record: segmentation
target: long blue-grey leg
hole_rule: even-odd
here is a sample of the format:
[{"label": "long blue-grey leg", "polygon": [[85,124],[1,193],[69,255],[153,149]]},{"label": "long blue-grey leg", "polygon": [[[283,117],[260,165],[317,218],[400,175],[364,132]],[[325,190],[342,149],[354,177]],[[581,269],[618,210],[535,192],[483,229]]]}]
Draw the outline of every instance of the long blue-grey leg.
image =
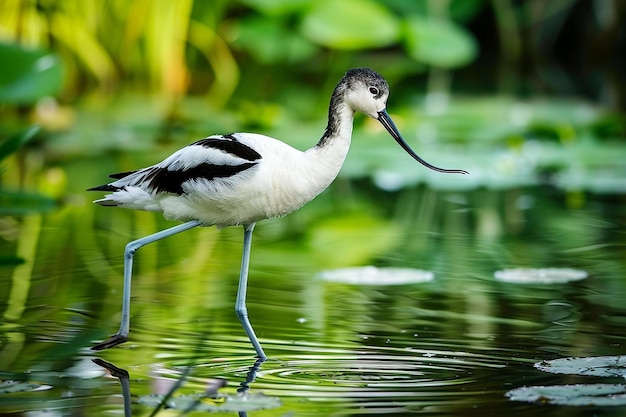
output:
[{"label": "long blue-grey leg", "polygon": [[235,308],[237,315],[245,331],[256,351],[257,355],[260,360],[265,361],[267,358],[257,338],[248,318],[248,314],[246,304],[247,285],[249,265],[252,235],[255,226],[255,222],[244,226],[244,236],[242,260],[240,274],[238,289]]},{"label": "long blue-grey leg", "polygon": [[133,260],[135,252],[140,248],[146,245],[200,225],[201,221],[193,220],[130,242],[126,246],[124,256],[124,273],[123,296],[121,324],[118,333],[112,336],[107,340],[92,347],[92,350],[103,350],[120,344],[128,340],[130,320],[130,302],[132,270]]}]

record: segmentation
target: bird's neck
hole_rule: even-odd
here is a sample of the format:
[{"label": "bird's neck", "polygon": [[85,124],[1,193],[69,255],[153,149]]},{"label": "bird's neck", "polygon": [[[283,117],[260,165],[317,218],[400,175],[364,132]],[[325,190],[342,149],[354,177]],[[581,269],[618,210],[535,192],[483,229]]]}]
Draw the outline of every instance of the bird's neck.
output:
[{"label": "bird's neck", "polygon": [[346,158],[350,145],[352,133],[354,114],[354,110],[342,100],[341,95],[333,94],[329,111],[328,124],[322,137],[316,145],[304,153],[308,156],[306,159],[306,169],[308,181],[312,182],[311,190],[315,190],[315,196],[327,187],[337,176]]},{"label": "bird's neck", "polygon": [[326,147],[345,146],[350,144],[353,126],[353,121],[355,112],[343,99],[342,94],[337,94],[337,89],[331,99],[328,116],[328,123],[322,137],[315,147],[321,149]]},{"label": "bird's neck", "polygon": [[286,178],[281,177],[276,183],[282,189],[275,192],[286,197],[294,210],[312,199],[328,187],[337,176],[346,158],[350,145],[354,112],[351,107],[344,102],[340,84],[335,90],[331,99],[329,111],[328,124],[322,137],[316,145],[302,153],[291,156],[285,162],[289,167],[290,176]]}]

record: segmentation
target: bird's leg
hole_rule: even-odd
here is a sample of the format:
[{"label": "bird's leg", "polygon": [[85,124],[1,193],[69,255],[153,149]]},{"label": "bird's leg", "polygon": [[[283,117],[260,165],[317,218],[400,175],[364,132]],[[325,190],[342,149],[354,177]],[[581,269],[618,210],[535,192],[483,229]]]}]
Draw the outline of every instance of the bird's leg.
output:
[{"label": "bird's leg", "polygon": [[124,273],[123,296],[121,325],[118,332],[107,340],[93,346],[91,350],[103,350],[120,344],[128,340],[130,315],[130,303],[131,283],[133,259],[135,252],[140,248],[146,245],[184,231],[188,230],[201,224],[201,221],[193,220],[133,241],[127,244],[124,253]]},{"label": "bird's leg", "polygon": [[244,226],[244,236],[242,260],[240,274],[239,283],[235,308],[237,315],[244,329],[256,351],[259,360],[265,361],[267,358],[257,338],[248,318],[248,314],[246,304],[247,285],[249,266],[251,244],[252,234],[256,223],[252,223]]}]

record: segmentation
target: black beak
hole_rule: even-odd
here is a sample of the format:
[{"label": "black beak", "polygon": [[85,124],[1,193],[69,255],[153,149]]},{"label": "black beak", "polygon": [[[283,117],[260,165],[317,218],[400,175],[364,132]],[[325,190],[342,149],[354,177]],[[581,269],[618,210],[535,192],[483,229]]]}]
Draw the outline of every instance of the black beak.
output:
[{"label": "black beak", "polygon": [[378,120],[402,148],[416,160],[426,167],[438,172],[447,173],[451,173],[468,174],[468,172],[464,170],[454,169],[445,169],[437,167],[425,161],[414,152],[402,137],[394,123],[388,114],[386,110],[378,111]]}]

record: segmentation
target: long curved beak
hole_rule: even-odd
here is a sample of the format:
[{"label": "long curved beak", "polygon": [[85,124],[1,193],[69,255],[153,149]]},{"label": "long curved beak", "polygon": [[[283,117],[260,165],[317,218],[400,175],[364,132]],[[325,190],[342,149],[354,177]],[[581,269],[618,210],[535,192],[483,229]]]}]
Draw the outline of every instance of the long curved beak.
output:
[{"label": "long curved beak", "polygon": [[427,162],[416,154],[410,147],[402,137],[394,123],[385,109],[378,113],[378,120],[402,148],[412,157],[426,167],[435,171],[445,173],[450,173],[469,174],[467,171],[458,169],[445,169],[437,167]]}]

